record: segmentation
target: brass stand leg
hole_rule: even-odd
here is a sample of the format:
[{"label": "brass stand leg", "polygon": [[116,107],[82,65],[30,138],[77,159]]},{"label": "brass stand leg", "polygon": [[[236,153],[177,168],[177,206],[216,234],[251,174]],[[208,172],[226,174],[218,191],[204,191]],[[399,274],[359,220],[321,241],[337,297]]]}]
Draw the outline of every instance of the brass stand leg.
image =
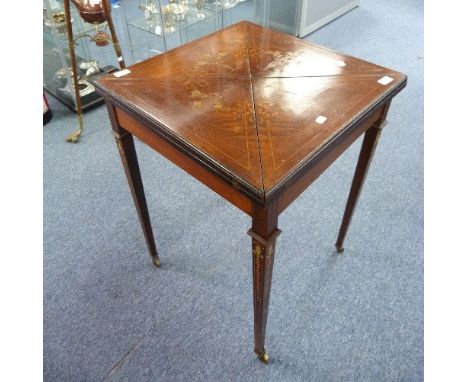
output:
[{"label": "brass stand leg", "polygon": [[134,201],[145,238],[148,249],[154,265],[159,268],[160,262],[156,248],[148,210],[142,181],[138,163],[133,139],[132,135],[122,129],[118,132],[113,131],[119,151]]},{"label": "brass stand leg", "polygon": [[110,30],[114,48],[117,57],[117,61],[119,62],[120,69],[122,69],[126,68],[126,65],[124,60],[123,57],[121,49],[111,15],[110,7],[109,2],[108,0],[103,0],[104,8],[106,15],[107,22]]},{"label": "brass stand leg", "polygon": [[[372,159],[376,147],[380,136],[382,127],[385,124],[382,122],[368,130],[365,134],[355,172],[352,184],[341,225],[336,244],[335,245],[337,252],[342,253],[344,250],[343,243],[358,200]],[[384,111],[384,119],[386,114],[386,113],[388,109]]]},{"label": "brass stand leg", "polygon": [[259,207],[256,211],[253,221],[253,227],[248,233],[252,238],[252,255],[253,277],[253,294],[254,316],[254,324],[255,352],[262,363],[268,363],[269,357],[265,349],[265,337],[268,313],[269,301],[274,260],[276,239],[281,231],[276,228],[278,216],[270,211]]},{"label": "brass stand leg", "polygon": [[70,55],[71,62],[71,66],[73,70],[72,74],[76,109],[79,121],[79,129],[75,132],[69,135],[65,140],[72,143],[77,143],[81,134],[83,130],[83,116],[82,109],[81,100],[79,92],[78,75],[74,45],[75,47],[71,22],[70,5],[69,0],[64,0],[64,8],[67,26],[68,43]]}]

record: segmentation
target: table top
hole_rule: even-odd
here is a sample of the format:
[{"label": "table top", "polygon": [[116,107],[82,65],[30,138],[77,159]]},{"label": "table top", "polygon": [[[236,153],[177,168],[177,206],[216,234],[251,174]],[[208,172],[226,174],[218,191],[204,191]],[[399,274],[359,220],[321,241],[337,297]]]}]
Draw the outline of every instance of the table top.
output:
[{"label": "table top", "polygon": [[406,76],[395,71],[309,43],[294,37],[244,21],[129,67],[129,71],[118,77],[112,74],[102,77],[97,85],[99,91],[127,111],[143,119],[154,132],[169,139],[184,151],[234,183],[260,198],[264,198],[282,185],[342,132],[390,99],[406,85]]}]

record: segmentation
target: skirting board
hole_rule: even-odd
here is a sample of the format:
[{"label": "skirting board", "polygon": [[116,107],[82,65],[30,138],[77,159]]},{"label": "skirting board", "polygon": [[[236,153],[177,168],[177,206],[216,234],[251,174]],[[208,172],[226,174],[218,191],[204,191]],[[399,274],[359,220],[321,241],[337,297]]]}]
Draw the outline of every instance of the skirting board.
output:
[{"label": "skirting board", "polygon": [[298,36],[302,38],[313,32],[318,29],[344,14],[345,13],[351,10],[359,5],[359,0],[356,0],[338,9],[312,24],[307,26],[304,25],[305,21],[306,9],[303,10],[302,15],[300,22],[300,28]]}]

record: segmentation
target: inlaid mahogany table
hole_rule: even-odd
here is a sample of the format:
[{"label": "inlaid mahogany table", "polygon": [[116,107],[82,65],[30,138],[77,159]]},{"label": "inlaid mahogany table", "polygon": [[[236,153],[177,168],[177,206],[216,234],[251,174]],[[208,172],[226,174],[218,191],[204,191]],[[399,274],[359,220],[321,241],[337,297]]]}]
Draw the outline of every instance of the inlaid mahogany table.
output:
[{"label": "inlaid mahogany table", "polygon": [[406,84],[406,75],[354,58],[248,22],[242,22],[100,79],[97,88],[105,98],[113,130],[151,257],[157,267],[160,263],[154,240],[133,140],[135,136],[252,217],[252,227],[248,233],[252,238],[253,288],[255,353],[266,364],[268,359],[264,344],[276,240],[279,234],[278,217],[313,181],[357,139],[364,133],[363,143],[336,245],[337,252],[342,252],[344,239],[361,189],[392,99]]}]

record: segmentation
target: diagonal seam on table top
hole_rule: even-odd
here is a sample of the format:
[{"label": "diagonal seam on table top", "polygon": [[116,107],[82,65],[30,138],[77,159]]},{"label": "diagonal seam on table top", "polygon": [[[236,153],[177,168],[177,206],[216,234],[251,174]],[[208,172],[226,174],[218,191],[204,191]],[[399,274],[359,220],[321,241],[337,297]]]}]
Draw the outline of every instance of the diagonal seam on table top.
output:
[{"label": "diagonal seam on table top", "polygon": [[253,79],[251,67],[251,56],[250,47],[252,36],[251,31],[252,33],[251,27],[249,30],[248,37],[246,42],[247,46],[248,65],[249,73],[249,78],[251,87],[251,91],[252,103],[254,111],[254,115],[256,131],[257,141],[257,148],[261,171],[261,179],[263,196],[263,200],[265,200],[265,190],[264,173],[263,166],[261,149],[259,133],[257,112],[255,94],[253,83],[252,79]]}]

